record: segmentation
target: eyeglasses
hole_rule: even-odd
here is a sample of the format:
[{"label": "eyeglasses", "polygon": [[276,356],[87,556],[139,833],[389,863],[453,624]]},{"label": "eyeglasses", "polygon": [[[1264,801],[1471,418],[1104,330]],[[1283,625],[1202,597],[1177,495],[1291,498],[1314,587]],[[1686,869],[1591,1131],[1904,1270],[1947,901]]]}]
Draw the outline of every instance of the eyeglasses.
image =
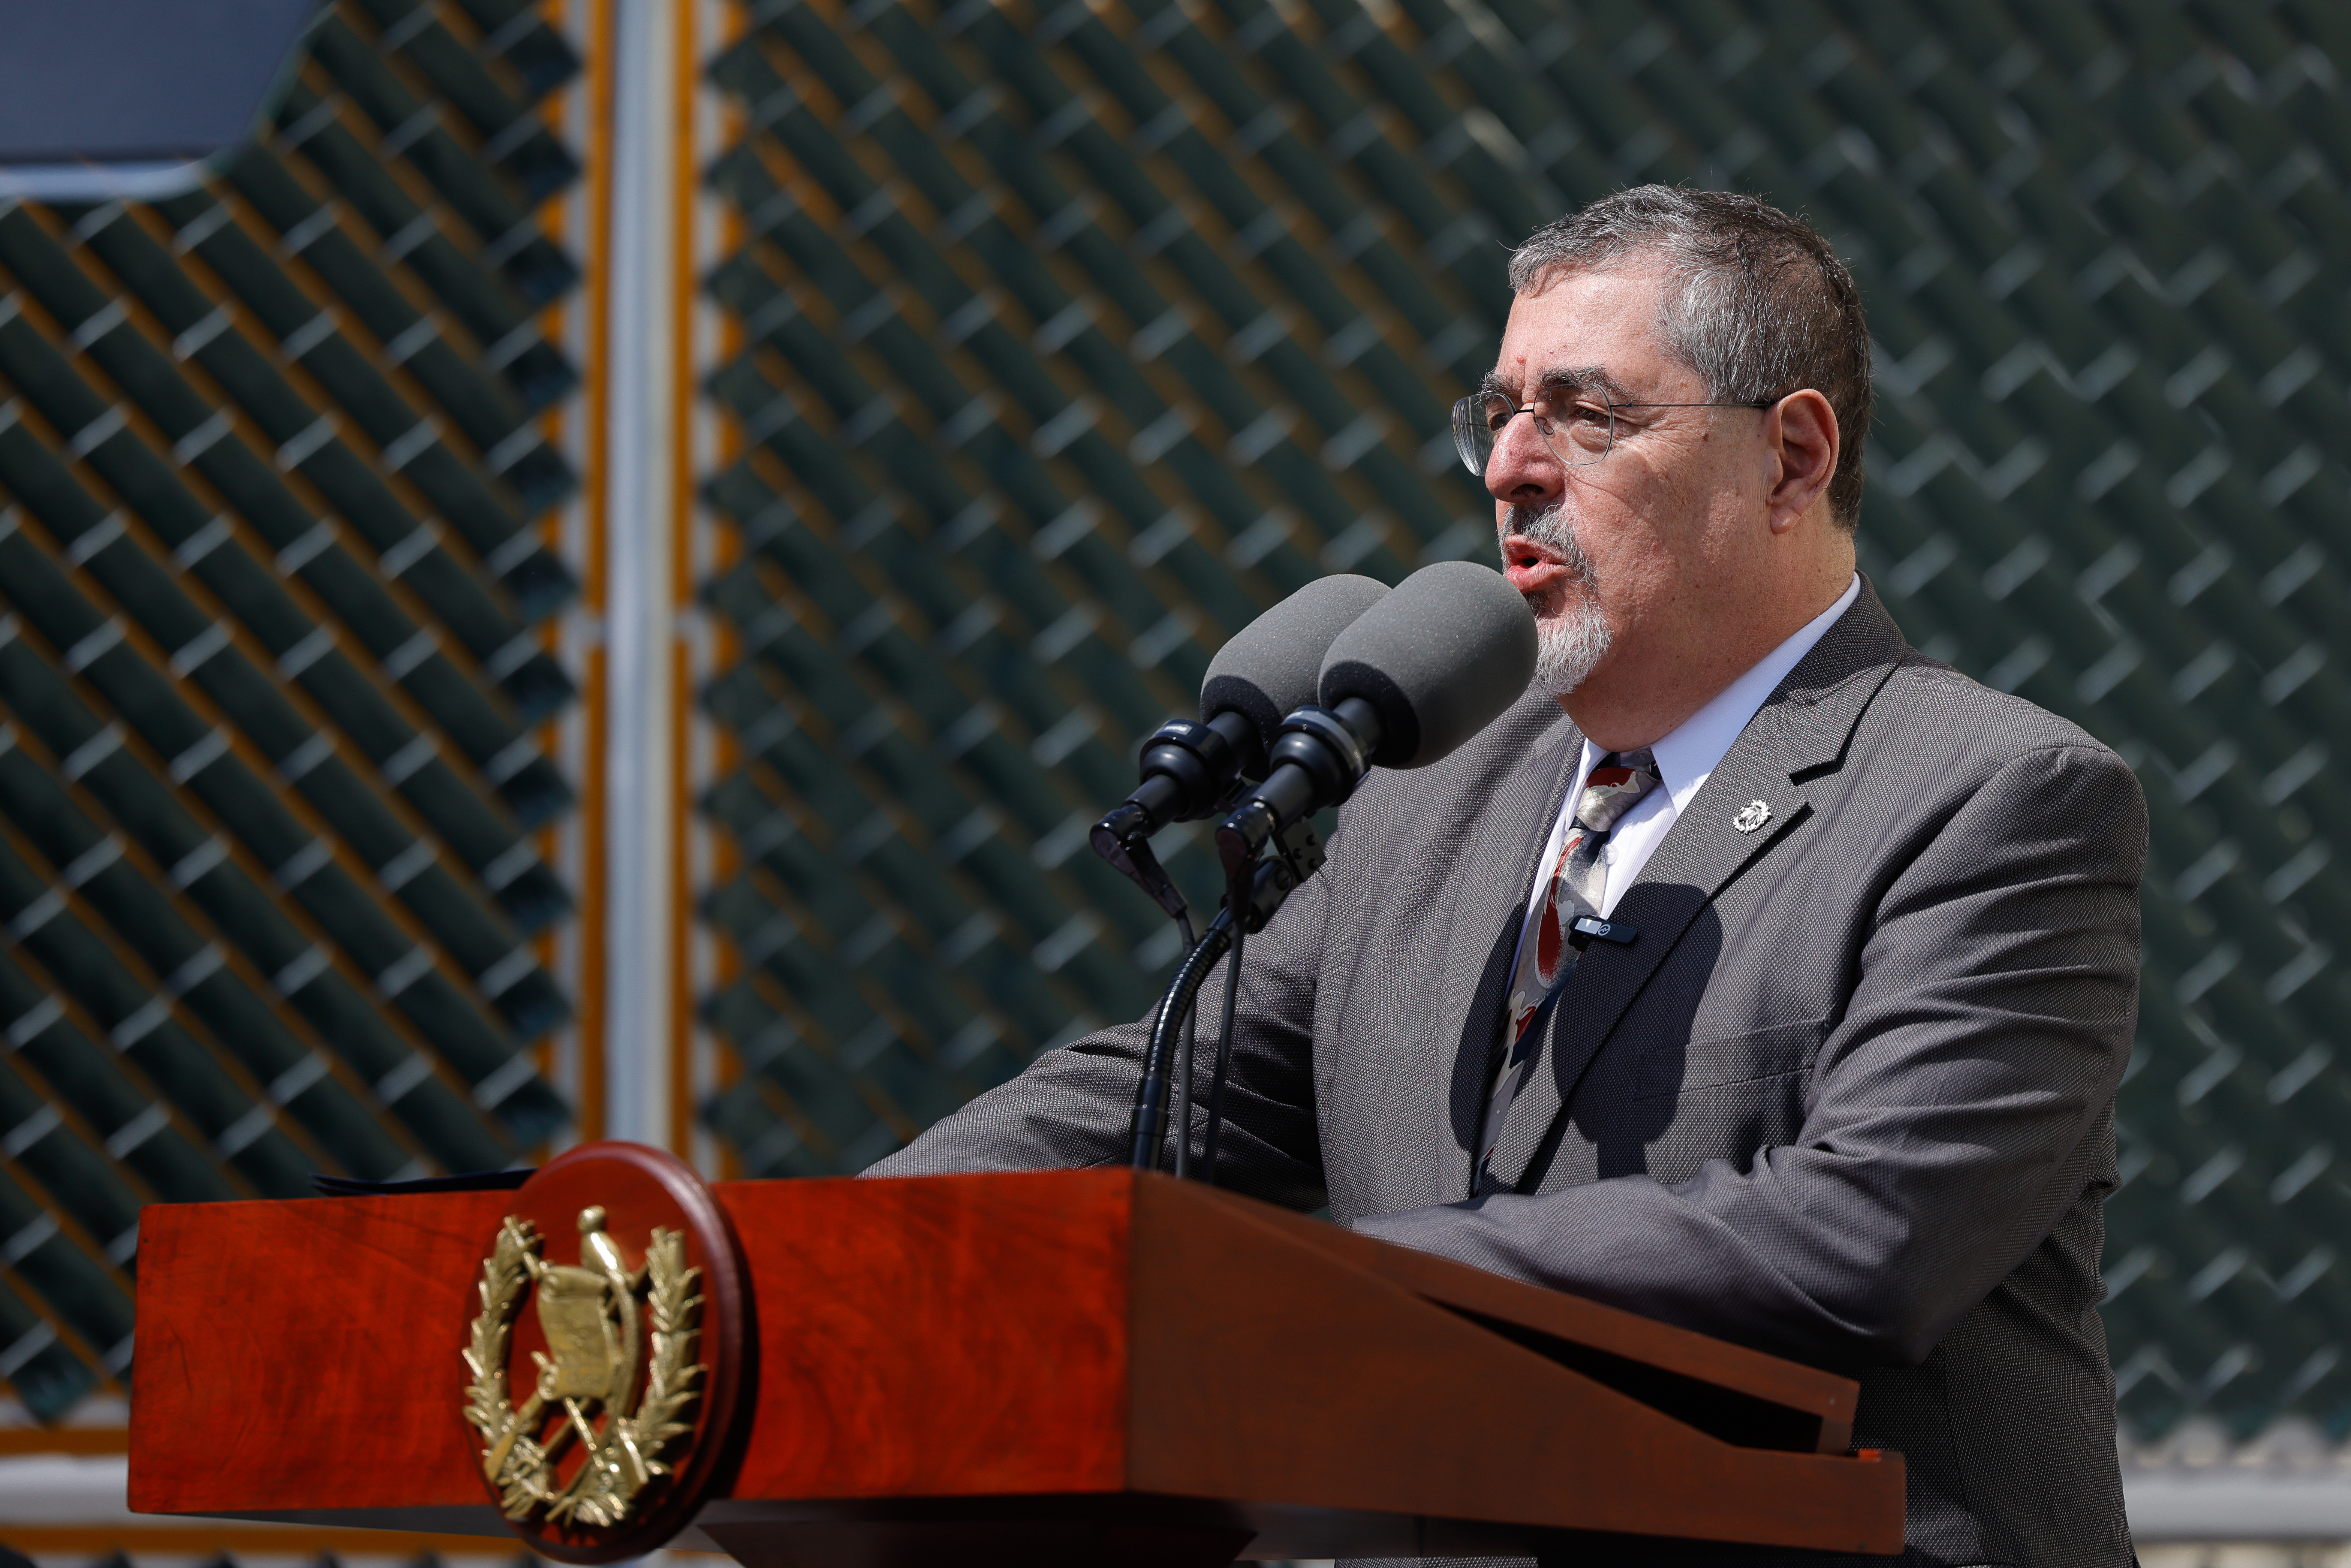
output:
[{"label": "eyeglasses", "polygon": [[1622,412],[1629,409],[1731,407],[1770,409],[1777,400],[1698,403],[1615,403],[1591,398],[1561,396],[1543,402],[1518,405],[1503,394],[1489,392],[1460,398],[1452,408],[1452,428],[1457,452],[1468,470],[1482,478],[1503,428],[1520,413],[1531,413],[1537,433],[1553,456],[1564,465],[1580,466],[1599,463],[1613,449]]}]

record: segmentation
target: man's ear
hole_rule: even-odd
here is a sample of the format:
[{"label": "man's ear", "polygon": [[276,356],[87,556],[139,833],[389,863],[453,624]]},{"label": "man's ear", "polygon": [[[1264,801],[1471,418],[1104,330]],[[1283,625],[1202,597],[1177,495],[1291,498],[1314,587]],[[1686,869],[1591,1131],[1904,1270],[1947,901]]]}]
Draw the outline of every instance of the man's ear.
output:
[{"label": "man's ear", "polygon": [[1764,413],[1764,439],[1778,461],[1778,477],[1767,498],[1767,521],[1774,534],[1790,531],[1828,489],[1836,470],[1841,449],[1841,435],[1835,413],[1826,398],[1816,390],[1805,389],[1786,396]]}]

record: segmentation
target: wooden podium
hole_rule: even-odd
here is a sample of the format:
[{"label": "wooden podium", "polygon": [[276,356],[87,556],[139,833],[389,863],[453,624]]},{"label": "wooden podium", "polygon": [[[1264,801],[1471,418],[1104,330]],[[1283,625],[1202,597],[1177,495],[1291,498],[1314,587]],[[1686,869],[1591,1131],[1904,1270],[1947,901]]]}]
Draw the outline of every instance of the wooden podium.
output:
[{"label": "wooden podium", "polygon": [[[1903,1467],[1898,1454],[1847,1453],[1856,1387],[1851,1381],[1399,1248],[1200,1186],[1119,1169],[917,1179],[735,1182],[706,1188],[739,1245],[742,1344],[717,1349],[733,1413],[679,1518],[676,1546],[725,1550],[753,1568],[965,1563],[1199,1565],[1251,1558],[1493,1554],[1566,1550],[1596,1532],[1894,1553],[1903,1546]],[[483,1444],[461,1416],[468,1321],[513,1192],[466,1192],[149,1207],[142,1218],[130,1501],[140,1511],[497,1535],[508,1529],[484,1482]]]}]

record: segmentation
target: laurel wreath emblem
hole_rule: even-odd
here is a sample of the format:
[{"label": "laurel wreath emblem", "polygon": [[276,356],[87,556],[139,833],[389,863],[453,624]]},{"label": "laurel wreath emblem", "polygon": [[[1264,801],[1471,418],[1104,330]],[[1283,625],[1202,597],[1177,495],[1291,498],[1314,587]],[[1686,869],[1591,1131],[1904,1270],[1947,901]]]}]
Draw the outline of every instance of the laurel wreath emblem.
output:
[{"label": "laurel wreath emblem", "polygon": [[[633,1411],[625,1409],[627,1388],[617,1390],[600,1430],[574,1401],[563,1401],[563,1422],[543,1434],[555,1366],[543,1356],[538,1387],[518,1408],[510,1396],[507,1372],[513,1326],[532,1281],[543,1271],[542,1239],[530,1221],[509,1216],[503,1222],[492,1252],[481,1264],[480,1301],[463,1357],[471,1375],[464,1418],[482,1435],[484,1472],[498,1490],[504,1517],[522,1524],[543,1513],[546,1522],[608,1530],[632,1517],[651,1481],[672,1471],[664,1456],[693,1426],[681,1417],[699,1394],[705,1368],[693,1360],[702,1297],[695,1291],[702,1270],[686,1266],[684,1234],[660,1227],[650,1231],[643,1269],[625,1287],[643,1291],[649,1349],[641,1396]],[[586,1439],[587,1456],[567,1482],[559,1479],[559,1461],[575,1437]]]}]

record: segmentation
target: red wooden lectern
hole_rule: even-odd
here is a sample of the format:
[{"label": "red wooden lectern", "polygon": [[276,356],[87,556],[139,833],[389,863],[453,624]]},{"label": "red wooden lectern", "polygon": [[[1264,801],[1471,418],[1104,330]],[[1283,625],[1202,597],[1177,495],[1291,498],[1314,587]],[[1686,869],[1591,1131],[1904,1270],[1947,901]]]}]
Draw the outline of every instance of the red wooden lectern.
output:
[{"label": "red wooden lectern", "polygon": [[[1213,1564],[1245,1558],[1488,1554],[1562,1548],[1573,1531],[1893,1553],[1903,1545],[1903,1471],[1899,1455],[1849,1454],[1853,1382],[1362,1237],[1191,1183],[1101,1170],[880,1181],[737,1182],[709,1189],[739,1244],[744,1342],[718,1357],[736,1401],[723,1460],[705,1467],[676,1545],[721,1548],[756,1568],[947,1563]],[[469,1193],[149,1207],[142,1225],[131,1465],[131,1507],[151,1511],[494,1535],[507,1529],[483,1484],[483,1447],[460,1416],[461,1359],[486,1255],[519,1194]]]}]

